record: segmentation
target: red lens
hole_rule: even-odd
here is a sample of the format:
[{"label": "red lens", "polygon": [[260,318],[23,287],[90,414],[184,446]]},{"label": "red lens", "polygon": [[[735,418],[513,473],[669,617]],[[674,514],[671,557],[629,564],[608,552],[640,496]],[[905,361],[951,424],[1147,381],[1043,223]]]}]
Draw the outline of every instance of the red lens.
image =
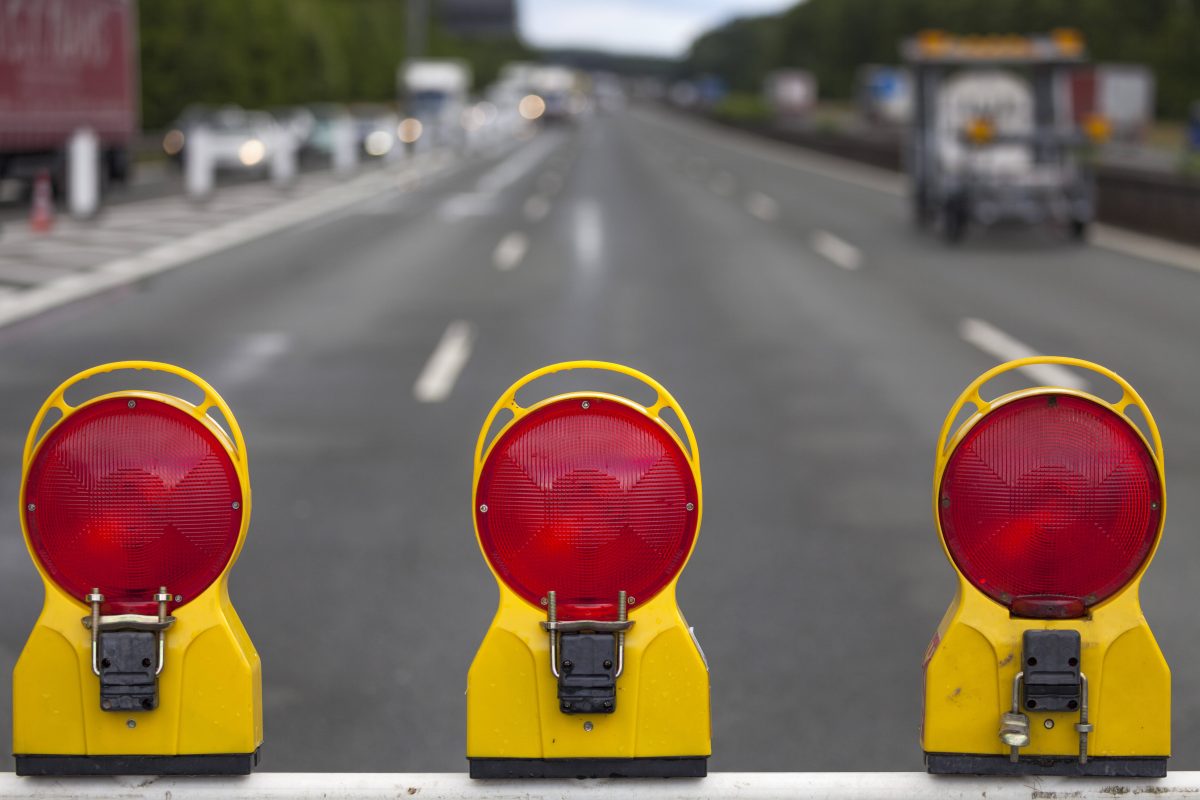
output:
[{"label": "red lens", "polygon": [[1022,616],[1049,617],[1079,616],[1126,585],[1140,569],[1153,547],[1160,525],[1163,493],[1153,456],[1135,428],[1123,417],[1100,403],[1074,396],[1042,394],[1017,399],[994,408],[968,431],[952,454],[943,473],[939,497],[939,514],[943,536],[954,562],[973,585]]},{"label": "red lens", "polygon": [[551,402],[524,416],[495,441],[476,486],[476,521],[485,555],[502,580],[525,600],[537,606],[550,590],[556,591],[560,618],[614,619],[621,589],[641,604],[662,590],[681,569],[695,539],[698,515],[698,491],[686,454],[664,425],[623,403],[590,397],[586,409],[579,397]]},{"label": "red lens", "polygon": [[40,443],[28,472],[23,501],[27,529],[38,559],[54,581],[78,600],[98,586],[108,606],[129,610],[153,607],[152,596],[162,586],[190,601],[214,581],[227,564],[235,548],[242,523],[242,500],[238,477],[231,460],[218,438],[197,417],[164,402],[143,398],[111,398],[83,407],[54,428]]}]

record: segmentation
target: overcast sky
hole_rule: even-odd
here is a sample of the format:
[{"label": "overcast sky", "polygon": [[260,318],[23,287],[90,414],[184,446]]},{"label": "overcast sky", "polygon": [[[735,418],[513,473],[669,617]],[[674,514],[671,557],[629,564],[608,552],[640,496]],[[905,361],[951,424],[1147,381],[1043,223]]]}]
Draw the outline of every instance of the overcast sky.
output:
[{"label": "overcast sky", "polygon": [[542,47],[573,47],[672,57],[682,55],[700,33],[733,17],[772,12],[794,5],[797,0],[518,0],[519,26],[524,39],[532,45]]}]

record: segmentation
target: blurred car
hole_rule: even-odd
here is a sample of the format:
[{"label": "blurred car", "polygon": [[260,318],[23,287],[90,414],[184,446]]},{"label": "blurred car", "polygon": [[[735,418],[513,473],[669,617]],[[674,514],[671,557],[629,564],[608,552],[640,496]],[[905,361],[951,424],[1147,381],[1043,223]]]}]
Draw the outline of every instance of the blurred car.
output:
[{"label": "blurred car", "polygon": [[284,130],[271,115],[263,111],[248,111],[238,106],[228,105],[215,110],[202,106],[189,106],[164,135],[163,147],[168,156],[180,162],[185,161],[198,131],[203,130],[207,135],[214,165],[219,170],[241,172],[258,172],[266,169],[272,149],[280,145]]},{"label": "blurred car", "polygon": [[212,159],[217,169],[229,172],[262,172],[268,165],[271,153],[280,142],[283,129],[270,114],[263,112],[250,112],[238,106],[225,106],[215,109],[192,105],[186,109],[163,136],[163,150],[176,161],[185,162],[197,131],[204,130],[209,137]]},{"label": "blurred car", "polygon": [[356,138],[362,153],[369,157],[377,158],[387,156],[397,145],[397,133],[400,122],[399,116],[387,106],[372,104],[363,104],[350,107],[354,123]]}]

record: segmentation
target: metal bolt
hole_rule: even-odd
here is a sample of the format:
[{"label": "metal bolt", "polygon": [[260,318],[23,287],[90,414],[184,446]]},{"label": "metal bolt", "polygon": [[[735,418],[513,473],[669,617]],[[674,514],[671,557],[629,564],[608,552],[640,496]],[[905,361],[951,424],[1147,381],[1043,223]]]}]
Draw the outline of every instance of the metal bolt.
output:
[{"label": "metal bolt", "polygon": [[233,501],[231,505],[233,510],[238,510],[240,507],[240,502],[235,500],[236,501]]},{"label": "metal bolt", "polygon": [[548,605],[548,598],[543,596],[540,600],[540,604],[544,607]]},{"label": "metal bolt", "polygon": [[111,708],[111,701],[107,700],[101,700],[101,708],[107,710]]},{"label": "metal bolt", "polygon": [[563,668],[569,670],[573,668],[573,662],[569,660],[565,660],[561,663]]},{"label": "metal bolt", "polygon": [[605,700],[602,705],[606,708],[611,708],[612,706],[612,701],[610,700]]},{"label": "metal bolt", "polygon": [[628,596],[626,600],[627,605],[634,605],[636,602],[636,598],[632,596]]},{"label": "metal bolt", "polygon": [[135,720],[129,719],[126,723],[127,727],[131,729],[136,728],[137,724]]},{"label": "metal bolt", "polygon": [[561,703],[561,707],[564,711],[566,710],[570,710],[572,705],[568,702],[563,702]]},{"label": "metal bolt", "polygon": [[36,504],[32,503],[27,504],[27,511],[32,512],[36,510]]},{"label": "metal bolt", "polygon": [[586,400],[584,400],[581,404],[581,408],[585,410],[589,409],[590,407],[590,402]]},{"label": "metal bolt", "polygon": [[487,513],[488,511],[488,506],[485,504],[480,504],[479,509],[480,513]]},{"label": "metal bolt", "polygon": [[1055,725],[1054,719],[1047,718],[1044,722],[1044,727],[1048,730],[1053,729]]},{"label": "metal bolt", "polygon": [[1158,510],[1160,504],[1156,501],[1152,501],[1150,505],[1151,509],[1154,510]]},{"label": "metal bolt", "polygon": [[688,502],[685,507],[687,511],[692,512],[690,511],[694,511],[695,506],[692,502]]},{"label": "metal bolt", "polygon": [[180,594],[176,594],[174,598],[174,602],[178,604],[182,602],[183,598],[184,597]]},{"label": "metal bolt", "polygon": [[945,496],[941,497],[941,506],[944,508],[950,506],[950,498]]},{"label": "metal bolt", "polygon": [[131,409],[135,408],[136,406],[136,401],[132,399],[130,399],[127,403],[127,407]]},{"label": "metal bolt", "polygon": [[603,666],[606,670],[612,667],[612,661],[608,659],[607,659],[603,661]]},{"label": "metal bolt", "polygon": [[590,721],[586,721],[583,725],[583,729],[587,732],[591,732],[594,727],[593,723]]}]

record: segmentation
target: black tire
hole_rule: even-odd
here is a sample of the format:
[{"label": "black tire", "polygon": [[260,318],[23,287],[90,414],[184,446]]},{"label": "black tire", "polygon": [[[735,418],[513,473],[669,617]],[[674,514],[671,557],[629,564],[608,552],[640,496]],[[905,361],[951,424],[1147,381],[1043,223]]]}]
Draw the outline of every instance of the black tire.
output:
[{"label": "black tire", "polygon": [[948,244],[959,244],[965,236],[968,221],[966,197],[956,196],[949,199],[946,203],[943,210],[943,217],[942,236]]},{"label": "black tire", "polygon": [[1072,241],[1080,243],[1086,242],[1089,225],[1088,221],[1079,219],[1072,219],[1069,224],[1069,234]]}]

